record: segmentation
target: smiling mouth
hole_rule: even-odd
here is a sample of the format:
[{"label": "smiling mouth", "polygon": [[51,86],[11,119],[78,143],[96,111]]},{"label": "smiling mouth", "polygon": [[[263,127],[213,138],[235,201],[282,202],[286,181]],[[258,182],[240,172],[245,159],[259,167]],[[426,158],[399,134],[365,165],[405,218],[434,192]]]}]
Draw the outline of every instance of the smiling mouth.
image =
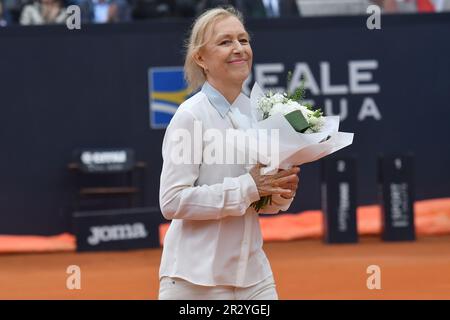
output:
[{"label": "smiling mouth", "polygon": [[239,59],[237,60],[233,60],[227,63],[234,64],[239,64],[244,63],[247,61],[243,59]]}]

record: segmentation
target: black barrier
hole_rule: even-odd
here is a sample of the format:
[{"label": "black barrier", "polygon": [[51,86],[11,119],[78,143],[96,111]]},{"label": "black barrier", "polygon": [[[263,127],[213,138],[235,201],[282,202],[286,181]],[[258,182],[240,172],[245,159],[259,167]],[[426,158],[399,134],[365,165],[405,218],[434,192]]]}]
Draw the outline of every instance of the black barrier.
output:
[{"label": "black barrier", "polygon": [[77,251],[96,251],[123,250],[159,247],[159,223],[155,223],[155,218],[152,216],[162,215],[158,208],[134,208],[132,209],[123,209],[92,211],[76,212],[73,215],[73,220],[74,230],[77,241]]},{"label": "black barrier", "polygon": [[356,162],[355,158],[331,158],[322,161],[322,172],[321,197],[323,217],[324,235],[324,241],[328,243],[354,243],[358,241],[357,222],[356,210],[357,208],[357,189]]},{"label": "black barrier", "polygon": [[414,186],[413,155],[386,155],[379,158],[379,194],[382,213],[382,240],[389,241],[415,240],[414,209]]},{"label": "black barrier", "polygon": [[[183,41],[192,21],[150,21],[135,24],[83,25],[81,30],[69,30],[63,26],[10,27],[0,29],[0,147],[0,234],[56,234],[70,230],[71,198],[74,182],[66,168],[74,149],[82,147],[90,148],[127,146],[134,149],[141,160],[148,164],[145,179],[145,205],[158,206],[160,169],[162,165],[161,148],[164,129],[153,129],[150,125],[155,106],[150,107],[149,71],[157,67],[173,66],[181,68],[183,64]],[[377,203],[377,153],[414,152],[416,167],[416,200],[450,196],[450,150],[448,146],[450,110],[450,58],[450,14],[425,15],[383,15],[381,30],[369,30],[366,26],[366,16],[265,20],[249,20],[246,25],[252,36],[254,63],[251,81],[257,80],[264,88],[276,89],[285,86],[287,71],[292,70],[295,83],[301,74],[308,77],[306,98],[311,99],[328,114],[341,115],[340,131],[355,132],[354,143],[335,155],[344,157],[350,153],[358,155],[358,206]],[[302,166],[299,189],[289,213],[320,208],[320,165],[316,162]],[[424,118],[430,123],[429,127],[424,125]]]}]

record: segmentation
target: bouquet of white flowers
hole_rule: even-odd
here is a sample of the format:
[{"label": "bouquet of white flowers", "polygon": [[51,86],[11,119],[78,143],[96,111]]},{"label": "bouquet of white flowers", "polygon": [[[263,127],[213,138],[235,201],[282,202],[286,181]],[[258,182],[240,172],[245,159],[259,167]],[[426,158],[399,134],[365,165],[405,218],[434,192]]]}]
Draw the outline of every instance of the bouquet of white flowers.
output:
[{"label": "bouquet of white flowers", "polygon": [[308,104],[302,105],[300,100],[294,100],[296,96],[290,96],[286,93],[274,93],[270,92],[267,94],[260,98],[257,104],[257,107],[262,114],[262,119],[266,119],[270,116],[273,116],[277,114],[282,114],[297,132],[306,133],[318,133],[323,126],[324,122],[323,114],[320,109],[313,110],[311,105]]},{"label": "bouquet of white flowers", "polygon": [[[256,82],[253,88],[250,97],[251,108],[254,120],[256,120],[256,129],[266,129],[266,133],[272,129],[279,129],[279,138],[277,144],[278,153],[275,161],[268,160],[267,167],[262,168],[263,174],[274,174],[280,169],[287,169],[291,167],[314,161],[345,147],[351,144],[353,140],[353,133],[339,132],[339,116],[324,116],[320,109],[314,110],[311,105],[302,103],[304,95],[304,81],[300,87],[293,94],[283,93],[264,93]],[[271,196],[266,196],[251,205],[258,211],[271,202]],[[257,139],[263,138],[267,143],[271,141],[259,133]]]}]

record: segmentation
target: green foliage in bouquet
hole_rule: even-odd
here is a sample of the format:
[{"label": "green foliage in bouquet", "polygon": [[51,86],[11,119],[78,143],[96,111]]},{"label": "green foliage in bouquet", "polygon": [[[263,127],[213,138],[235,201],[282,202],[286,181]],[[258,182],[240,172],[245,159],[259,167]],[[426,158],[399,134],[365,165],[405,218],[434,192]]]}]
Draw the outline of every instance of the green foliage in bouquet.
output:
[{"label": "green foliage in bouquet", "polygon": [[293,93],[289,93],[289,90],[292,79],[292,71],[289,71],[287,75],[287,83],[288,99],[294,100],[295,101],[301,104],[304,99],[305,95],[305,90],[304,85],[305,79],[303,78],[301,79],[301,83],[300,87],[296,88]]},{"label": "green foliage in bouquet", "polygon": [[272,197],[270,196],[262,196],[261,199],[252,203],[251,206],[252,207],[258,212],[264,207],[269,204],[270,206],[272,203]]}]

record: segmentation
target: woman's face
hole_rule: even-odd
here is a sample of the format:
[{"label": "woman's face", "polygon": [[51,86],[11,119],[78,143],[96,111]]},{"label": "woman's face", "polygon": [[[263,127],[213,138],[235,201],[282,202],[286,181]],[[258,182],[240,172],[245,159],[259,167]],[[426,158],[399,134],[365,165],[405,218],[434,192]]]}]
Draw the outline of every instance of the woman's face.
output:
[{"label": "woman's face", "polygon": [[249,41],[249,37],[242,23],[236,17],[227,17],[215,23],[211,32],[207,43],[199,52],[196,56],[196,61],[202,68],[207,70],[206,75],[206,79],[210,82],[217,85],[224,84],[237,83],[241,86],[250,73],[252,64],[253,53]]}]

